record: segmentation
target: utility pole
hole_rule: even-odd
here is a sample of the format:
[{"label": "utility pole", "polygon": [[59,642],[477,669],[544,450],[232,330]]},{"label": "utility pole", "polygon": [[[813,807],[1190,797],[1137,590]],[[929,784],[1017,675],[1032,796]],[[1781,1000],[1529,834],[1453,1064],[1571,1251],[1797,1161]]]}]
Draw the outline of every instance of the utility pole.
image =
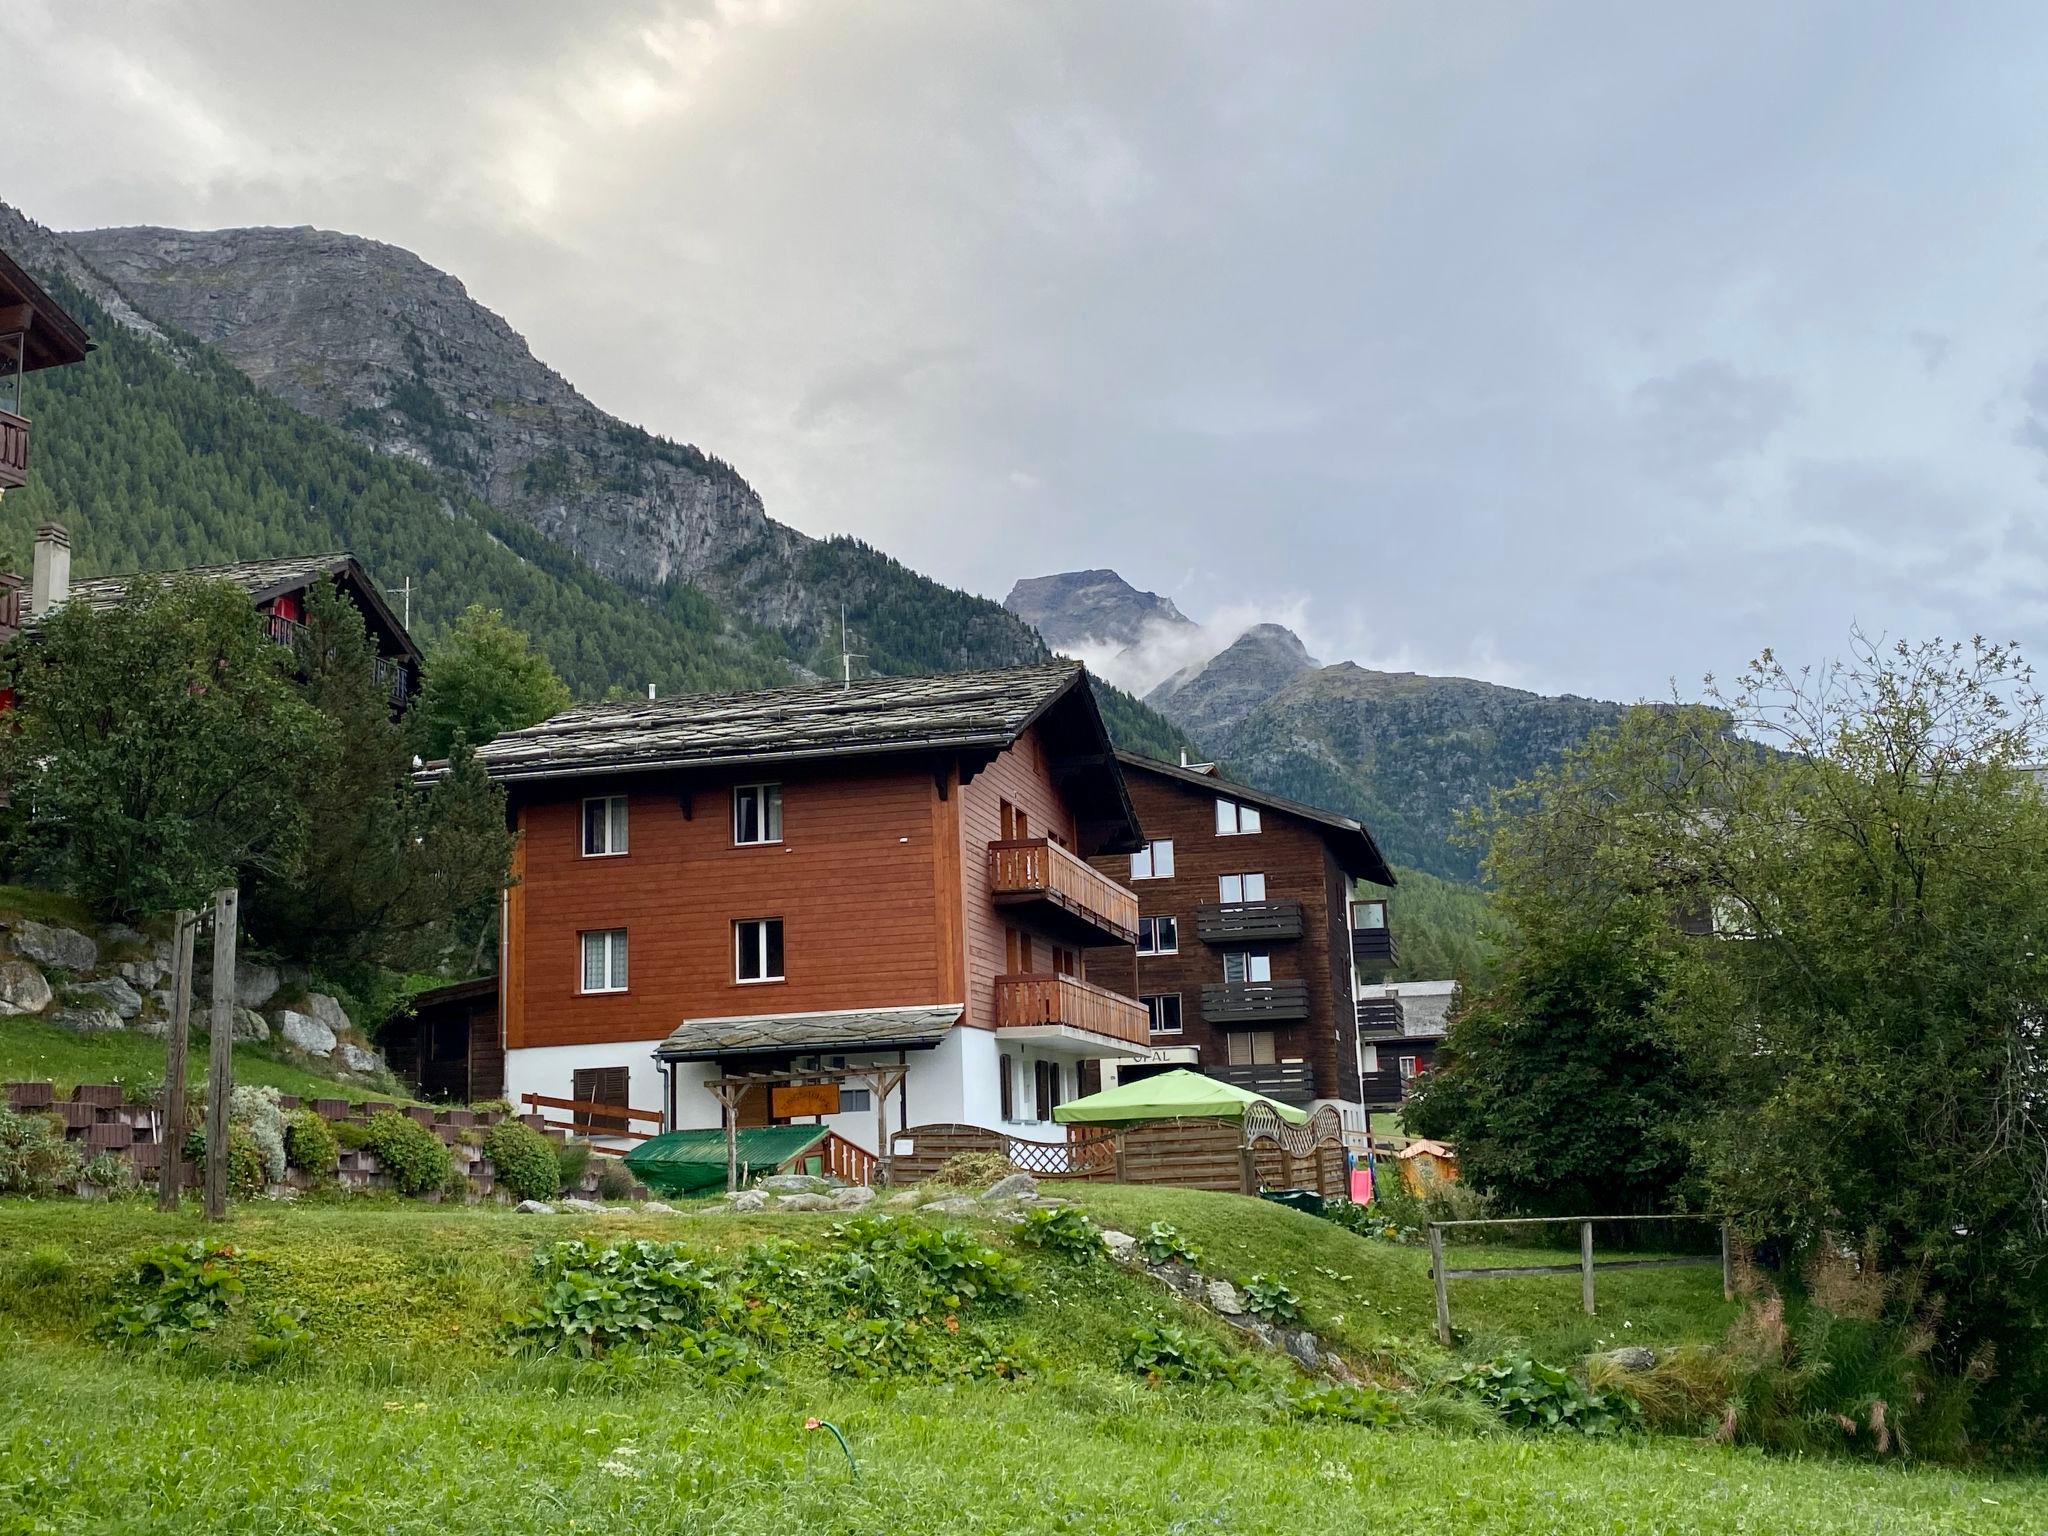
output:
[{"label": "utility pole", "polygon": [[181,907],[176,913],[173,941],[172,1017],[167,1049],[167,1065],[161,1109],[161,1141],[163,1156],[159,1172],[159,1209],[166,1211],[176,1210],[182,1190],[183,1150],[187,1134],[186,1111],[186,1077],[195,938],[199,914]]},{"label": "utility pole", "polygon": [[410,630],[410,603],[412,584],[409,574],[404,580],[402,591],[403,615],[402,622],[406,628]]},{"label": "utility pole", "polygon": [[850,692],[852,660],[865,658],[863,654],[850,652],[845,605],[841,603],[842,648],[842,689]]},{"label": "utility pole", "polygon": [[227,1214],[229,1101],[232,1085],[232,1036],[234,1023],[238,892],[234,887],[214,892],[214,924],[205,1181],[205,1214],[209,1220],[223,1220]]}]

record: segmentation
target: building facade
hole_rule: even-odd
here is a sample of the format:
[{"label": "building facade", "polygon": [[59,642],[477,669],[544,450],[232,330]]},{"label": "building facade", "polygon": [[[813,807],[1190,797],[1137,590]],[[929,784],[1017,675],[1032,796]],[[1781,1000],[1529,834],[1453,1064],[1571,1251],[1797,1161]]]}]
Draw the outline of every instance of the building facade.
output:
[{"label": "building facade", "polygon": [[1357,988],[1360,1074],[1365,1100],[1370,1109],[1394,1109],[1402,1105],[1413,1082],[1431,1069],[1459,995],[1459,985],[1454,979],[1376,983],[1361,981]]},{"label": "building facade", "polygon": [[1086,952],[1135,936],[1136,899],[1084,860],[1137,847],[1138,825],[1083,671],[1057,666],[583,708],[491,742],[478,756],[507,791],[520,842],[501,932],[500,1009],[506,1095],[517,1105],[527,1093],[661,1111],[668,1128],[715,1128],[725,1113],[709,1084],[738,1077],[895,1065],[905,1072],[889,1103],[851,1082],[817,1083],[821,1095],[748,1093],[735,1115],[740,1125],[815,1121],[878,1153],[880,1127],[955,1121],[1059,1140],[1051,1109],[1080,1091],[1083,1064],[1145,1051],[1145,1016],[1127,989],[1084,979]]},{"label": "building facade", "polygon": [[1225,780],[1203,765],[1175,765],[1123,753],[1120,757],[1146,843],[1137,853],[1098,855],[1097,870],[1127,881],[1138,897],[1140,934],[1134,946],[1090,954],[1090,979],[1128,981],[1147,1011],[1149,1057],[1111,1069],[1117,1079],[1178,1065],[1192,1068],[1296,1106],[1335,1105],[1349,1130],[1364,1132],[1364,1099],[1359,1078],[1355,951],[1366,955],[1369,975],[1395,959],[1383,901],[1378,906],[1379,931],[1362,937],[1353,934],[1352,884],[1361,879],[1391,885],[1395,877],[1366,829],[1354,820]]}]

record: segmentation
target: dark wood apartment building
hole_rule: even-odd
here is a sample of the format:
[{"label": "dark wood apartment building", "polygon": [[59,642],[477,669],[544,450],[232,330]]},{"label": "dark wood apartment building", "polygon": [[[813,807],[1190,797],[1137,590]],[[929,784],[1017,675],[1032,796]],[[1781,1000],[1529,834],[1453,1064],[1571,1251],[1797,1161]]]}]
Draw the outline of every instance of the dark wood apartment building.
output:
[{"label": "dark wood apartment building", "polygon": [[[26,413],[25,374],[82,361],[93,346],[83,330],[47,292],[5,253],[0,251],[0,494],[26,485],[30,466],[31,422]],[[0,644],[12,639],[25,622],[26,583],[15,573],[0,573]]]},{"label": "dark wood apartment building", "polygon": [[1139,937],[1135,946],[1090,954],[1090,977],[1125,977],[1147,1009],[1152,1057],[1114,1069],[1121,1080],[1146,1071],[1184,1065],[1299,1107],[1327,1101],[1341,1109],[1349,1129],[1364,1129],[1357,1031],[1355,953],[1372,975],[1395,959],[1383,901],[1376,909],[1377,931],[1355,935],[1351,886],[1361,879],[1392,885],[1394,876],[1366,827],[1350,818],[1221,779],[1212,769],[1119,754],[1147,844],[1135,854],[1096,857],[1097,869],[1128,882],[1139,901]]}]

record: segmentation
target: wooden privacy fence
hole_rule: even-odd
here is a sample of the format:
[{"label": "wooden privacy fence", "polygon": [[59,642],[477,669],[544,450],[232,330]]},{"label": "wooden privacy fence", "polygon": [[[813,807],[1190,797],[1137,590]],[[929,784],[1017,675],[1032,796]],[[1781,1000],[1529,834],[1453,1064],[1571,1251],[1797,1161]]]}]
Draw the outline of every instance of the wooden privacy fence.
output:
[{"label": "wooden privacy fence", "polygon": [[1075,1127],[1065,1141],[1036,1140],[965,1124],[926,1124],[891,1134],[891,1183],[918,1183],[934,1177],[951,1158],[967,1153],[995,1153],[1014,1169],[1042,1178],[1164,1185],[1251,1194],[1263,1187],[1313,1187],[1327,1198],[1342,1198],[1347,1186],[1341,1122],[1327,1105],[1305,1127],[1288,1126],[1264,1106],[1255,1106],[1242,1126],[1221,1120],[1165,1120],[1118,1128]]},{"label": "wooden privacy fence", "polygon": [[[1619,1216],[1476,1219],[1428,1223],[1437,1336],[1443,1346],[1452,1344],[1447,1285],[1452,1279],[1480,1279],[1579,1273],[1583,1311],[1588,1316],[1596,1315],[1595,1271],[1718,1265],[1721,1270],[1724,1300],[1733,1300],[1734,1290],[1730,1234],[1725,1224],[1719,1227],[1719,1255],[1678,1256],[1594,1261],[1594,1224],[1629,1221],[1708,1221],[1714,1218],[1699,1215],[1669,1214],[1656,1216]],[[1444,1253],[1444,1231],[1452,1228],[1567,1225],[1577,1223],[1580,1230],[1580,1257],[1577,1263],[1446,1268]]]}]

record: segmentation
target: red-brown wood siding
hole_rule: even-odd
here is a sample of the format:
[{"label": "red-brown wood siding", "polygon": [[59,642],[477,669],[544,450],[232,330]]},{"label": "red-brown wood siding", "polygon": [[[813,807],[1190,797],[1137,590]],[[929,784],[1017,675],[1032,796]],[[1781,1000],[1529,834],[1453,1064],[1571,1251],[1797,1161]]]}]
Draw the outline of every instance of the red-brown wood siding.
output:
[{"label": "red-brown wood siding", "polygon": [[[678,784],[592,779],[521,792],[522,882],[513,892],[508,948],[507,1044],[513,1048],[663,1037],[686,1018],[951,1002],[949,965],[942,955],[936,834],[944,825],[930,768],[886,767],[834,771],[788,768],[689,782],[690,815],[685,816]],[[734,980],[733,921],[776,916],[784,921],[784,981],[742,985]],[[774,780],[783,785],[783,842],[739,847],[732,842],[731,785]],[[594,995],[581,994],[581,932],[617,928],[627,931],[627,991]],[[628,796],[628,853],[587,859],[581,855],[581,800],[621,791]]]}]

